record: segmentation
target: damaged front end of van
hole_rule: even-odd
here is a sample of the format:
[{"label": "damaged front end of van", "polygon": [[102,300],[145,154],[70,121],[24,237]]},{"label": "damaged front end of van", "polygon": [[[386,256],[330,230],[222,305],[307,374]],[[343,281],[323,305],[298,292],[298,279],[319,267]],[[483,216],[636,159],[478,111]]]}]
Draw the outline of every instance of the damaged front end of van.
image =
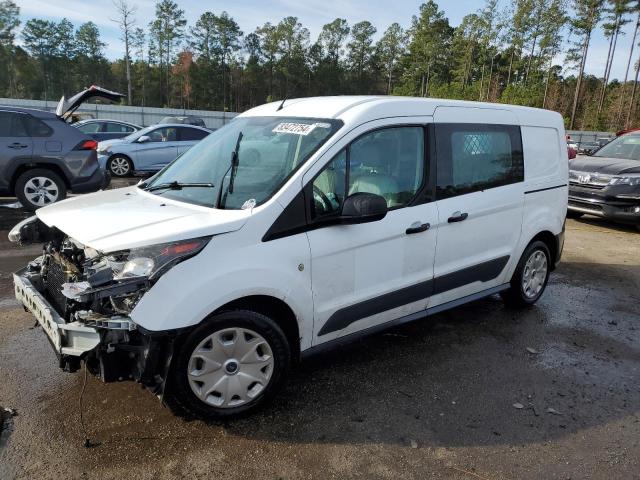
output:
[{"label": "damaged front end of van", "polygon": [[139,382],[161,397],[171,358],[174,338],[178,332],[150,332],[135,323],[130,316],[132,310],[160,276],[174,265],[199,253],[211,238],[206,237],[104,253],[82,244],[55,227],[49,227],[35,216],[17,224],[9,234],[10,241],[21,244],[43,243],[43,253],[14,275],[15,294],[26,310],[32,313],[42,327],[56,354],[61,368],[70,372],[78,370],[83,359],[88,370],[106,382],[133,380]]}]

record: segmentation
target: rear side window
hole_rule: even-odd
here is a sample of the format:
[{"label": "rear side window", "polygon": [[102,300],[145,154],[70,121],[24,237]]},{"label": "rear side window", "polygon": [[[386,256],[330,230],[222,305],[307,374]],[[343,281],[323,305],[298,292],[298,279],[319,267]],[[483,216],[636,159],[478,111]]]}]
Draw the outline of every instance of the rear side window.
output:
[{"label": "rear side window", "polygon": [[200,140],[207,136],[209,132],[193,128],[179,128],[180,134],[180,140],[185,141],[195,141]]},{"label": "rear side window", "polygon": [[86,134],[96,133],[100,131],[101,129],[102,124],[94,122],[95,123],[91,123],[85,124],[79,127],[77,127],[80,131]]},{"label": "rear side window", "polygon": [[23,119],[27,117],[26,115],[12,112],[0,112],[0,137],[24,137],[28,136],[25,124]]},{"label": "rear side window", "polygon": [[33,117],[29,115],[25,115],[24,117],[29,136],[34,137],[47,137],[52,135],[53,131],[50,127],[40,120]]},{"label": "rear side window", "polygon": [[524,181],[524,173],[522,144],[519,126],[503,125],[460,124],[436,124],[435,129],[437,164],[437,198],[441,199]]},{"label": "rear side window", "polygon": [[105,126],[104,131],[108,133],[131,133],[135,130],[131,127],[126,125],[115,123],[109,122],[104,124],[106,125]]}]

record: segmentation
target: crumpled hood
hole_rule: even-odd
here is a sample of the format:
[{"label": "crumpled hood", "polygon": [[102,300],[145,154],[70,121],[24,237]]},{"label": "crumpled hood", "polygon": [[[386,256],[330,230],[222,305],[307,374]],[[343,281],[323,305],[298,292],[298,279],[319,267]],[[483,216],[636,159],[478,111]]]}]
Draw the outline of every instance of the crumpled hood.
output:
[{"label": "crumpled hood", "polygon": [[102,252],[108,252],[235,231],[243,226],[251,214],[251,210],[219,210],[175,201],[143,191],[133,186],[113,190],[109,190],[71,198],[37,210],[35,215],[48,226],[55,227],[82,244]]},{"label": "crumpled hood", "polygon": [[578,156],[569,162],[569,169],[582,172],[599,173],[609,175],[616,175],[632,173],[640,173],[640,161],[628,159],[615,158],[591,156]]}]

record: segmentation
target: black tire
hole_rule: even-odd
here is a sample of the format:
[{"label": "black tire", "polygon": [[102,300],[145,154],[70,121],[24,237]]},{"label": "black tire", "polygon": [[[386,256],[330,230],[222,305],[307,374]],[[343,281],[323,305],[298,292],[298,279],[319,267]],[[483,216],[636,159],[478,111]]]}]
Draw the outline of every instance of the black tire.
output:
[{"label": "black tire", "polygon": [[118,177],[127,177],[132,175],[134,171],[134,167],[132,161],[128,157],[124,155],[119,155],[117,154],[108,159],[107,165],[107,169],[109,173],[113,176]]},{"label": "black tire", "polygon": [[567,213],[567,218],[573,219],[577,219],[582,217],[585,214],[582,212],[568,210]]},{"label": "black tire", "polygon": [[[40,207],[45,206],[66,198],[67,192],[66,185],[59,175],[51,170],[44,168],[34,168],[23,173],[16,179],[14,191],[15,195],[26,210],[33,211]],[[31,188],[37,185],[41,190]]]},{"label": "black tire", "polygon": [[[165,390],[165,400],[175,413],[183,416],[208,420],[229,420],[252,413],[269,402],[281,388],[287,378],[291,363],[291,350],[286,337],[282,330],[271,318],[255,312],[243,310],[235,310],[220,313],[212,316],[181,339],[177,340]],[[237,406],[221,407],[206,403],[197,396],[191,386],[187,373],[191,365],[191,356],[195,349],[211,335],[222,330],[237,328],[250,330],[263,337],[271,351],[273,360],[271,375],[262,389],[253,399]],[[237,368],[238,376],[243,370],[242,364]],[[219,398],[207,394],[207,399],[215,400]],[[228,379],[230,375],[225,372],[220,372]],[[225,367],[220,367],[217,371]]]},{"label": "black tire", "polygon": [[[519,262],[510,282],[510,288],[500,293],[506,304],[511,307],[520,308],[527,307],[534,304],[544,292],[546,288],[552,263],[550,252],[546,244],[541,241],[533,241],[525,250]],[[533,296],[526,294],[523,287],[523,276],[525,272],[525,267],[527,262],[536,252],[540,252],[545,256],[546,262],[546,274],[542,283],[542,288]]]}]

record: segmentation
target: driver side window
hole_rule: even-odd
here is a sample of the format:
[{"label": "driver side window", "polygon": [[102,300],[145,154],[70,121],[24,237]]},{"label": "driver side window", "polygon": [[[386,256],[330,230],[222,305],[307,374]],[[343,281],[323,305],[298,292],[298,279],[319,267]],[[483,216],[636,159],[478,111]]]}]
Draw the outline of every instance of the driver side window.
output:
[{"label": "driver side window", "polygon": [[424,129],[418,126],[392,127],[372,131],[358,138],[335,156],[313,182],[313,195],[312,218],[340,214],[345,197],[353,194],[363,192],[379,195],[385,199],[389,209],[406,206],[414,199],[423,182],[425,161],[424,148]]},{"label": "driver side window", "polygon": [[335,214],[341,212],[343,203],[345,199],[346,175],[346,170],[347,158],[346,149],[342,149],[329,163],[313,182],[313,217],[317,218]]}]

